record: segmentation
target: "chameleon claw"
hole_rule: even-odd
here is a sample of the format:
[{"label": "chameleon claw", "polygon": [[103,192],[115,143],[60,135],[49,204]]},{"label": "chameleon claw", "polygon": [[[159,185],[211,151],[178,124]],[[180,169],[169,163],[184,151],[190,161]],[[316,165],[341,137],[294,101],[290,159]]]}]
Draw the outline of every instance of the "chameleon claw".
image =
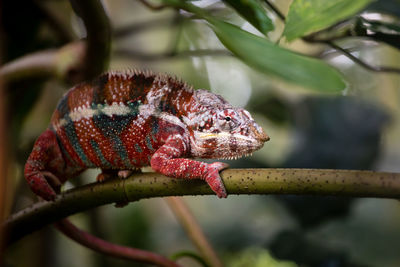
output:
[{"label": "chameleon claw", "polygon": [[[49,201],[54,201],[56,197],[56,192],[57,188],[53,189],[52,187],[46,179],[44,174],[40,172],[31,175],[31,176],[27,177],[28,182],[33,192],[42,198]],[[47,177],[47,172],[46,175]]]},{"label": "chameleon claw", "polygon": [[99,173],[96,178],[96,181],[101,183],[107,180],[108,178],[109,180],[110,175],[105,174],[103,173]]},{"label": "chameleon claw", "polygon": [[125,179],[129,177],[134,171],[130,170],[119,170],[118,173],[118,177],[123,178],[121,179]]},{"label": "chameleon claw", "polygon": [[110,169],[101,169],[101,173],[98,174],[96,178],[96,181],[99,182],[105,182],[105,181],[117,176],[118,175],[119,177],[119,172],[118,170]]},{"label": "chameleon claw", "polygon": [[215,162],[211,164],[209,164],[207,174],[205,179],[206,181],[210,187],[216,194],[219,198],[226,198],[227,196],[226,190],[222,180],[218,172],[229,167],[229,165],[225,163],[219,162]]}]

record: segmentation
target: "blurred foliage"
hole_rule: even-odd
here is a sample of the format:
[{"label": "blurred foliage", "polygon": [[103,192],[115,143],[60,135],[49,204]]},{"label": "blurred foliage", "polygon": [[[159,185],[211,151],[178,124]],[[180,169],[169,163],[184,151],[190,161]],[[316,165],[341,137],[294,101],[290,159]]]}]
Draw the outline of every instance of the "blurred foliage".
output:
[{"label": "blurred foliage", "polygon": [[371,169],[375,159],[379,154],[379,148],[381,143],[382,131],[387,124],[389,119],[388,115],[381,109],[368,103],[351,97],[342,97],[328,98],[315,97],[308,98],[298,104],[292,114],[294,130],[299,140],[292,153],[284,164],[285,167],[294,168],[319,168],[342,169]]},{"label": "blurred foliage", "polygon": [[[7,49],[7,53],[2,53],[4,63],[26,54],[50,47],[56,46],[61,44],[59,36],[57,35],[44,34],[42,30],[45,28],[48,21],[42,8],[33,1],[27,0],[21,1],[4,1],[0,10],[1,14],[0,16],[3,33],[2,46]],[[9,109],[8,114],[10,121],[12,132],[11,137],[17,137],[21,129],[22,122],[34,105],[39,97],[45,81],[39,77],[33,79],[16,82],[8,85],[7,96]],[[18,140],[17,138],[13,140],[12,144],[16,144]],[[23,10],[20,6],[24,6]]]},{"label": "blurred foliage", "polygon": [[277,258],[286,259],[291,259],[301,266],[325,266],[362,267],[366,265],[351,263],[348,256],[345,251],[337,250],[335,251],[325,247],[323,241],[319,242],[313,242],[306,239],[303,233],[295,231],[280,232],[275,239],[271,247],[271,251]]},{"label": "blurred foliage", "polygon": [[257,29],[262,33],[265,34],[274,29],[274,25],[272,21],[268,16],[264,8],[259,0],[235,1],[237,0],[223,0],[231,6],[242,16]]},{"label": "blurred foliage", "polygon": [[355,0],[351,1],[343,0],[333,0],[329,1],[319,0],[294,0],[291,5],[287,17],[287,21],[283,35],[290,41],[305,35],[311,32],[315,32],[330,26],[356,13],[366,6],[372,0]]},{"label": "blurred foliage", "polygon": [[[319,41],[333,41],[349,53],[373,66],[386,65],[399,68],[400,0],[367,1],[320,0],[268,1],[181,1],[165,0],[160,2],[178,7],[153,10],[136,1],[110,1],[103,1],[115,32],[123,29],[124,35],[113,35],[111,65],[113,69],[144,68],[175,74],[198,87],[209,89],[246,106],[272,138],[255,156],[230,162],[231,167],[281,167],[365,169],[400,171],[400,144],[398,137],[400,130],[399,76],[367,71],[330,46],[309,45]],[[284,196],[278,197],[232,196],[225,200],[201,197],[191,198],[194,211],[228,266],[386,266],[391,267],[400,266],[400,256],[395,253],[379,255],[376,251],[390,251],[399,246],[400,225],[399,206],[371,205],[358,213],[354,211],[354,200],[349,198]],[[44,49],[56,48],[85,36],[85,30],[67,1],[2,1],[1,15],[3,62],[7,62],[26,54]],[[82,224],[91,232],[117,243],[156,251],[166,255],[194,249],[165,206],[154,199],[131,204],[123,209],[109,207],[80,215]],[[37,106],[54,107],[54,100],[43,96],[56,93],[54,86],[48,86],[47,80],[39,78],[8,85],[9,120],[15,159],[15,178],[21,180],[24,161],[34,140],[43,129],[32,128],[51,116],[48,110]],[[76,266],[141,266],[95,254],[66,239],[48,228],[16,243],[6,254],[4,266]],[[20,183],[24,190],[18,188],[14,208],[19,209],[34,201],[25,184]],[[354,234],[356,241],[333,242],[336,232],[329,230],[334,224],[345,233]],[[370,220],[376,214],[386,214],[387,219]],[[355,228],[343,223],[355,220],[359,223]],[[315,235],[320,229],[328,229],[326,235]],[[88,176],[91,182],[95,176],[92,171]],[[57,86],[68,88],[62,80]],[[378,240],[381,248],[374,247]]]},{"label": "blurred foliage", "polygon": [[279,261],[273,258],[267,250],[256,248],[249,248],[238,254],[232,255],[230,262],[227,266],[234,267],[246,267],[250,266],[255,267],[263,267],[267,266],[272,267],[296,267],[297,265],[291,262],[283,261]]}]

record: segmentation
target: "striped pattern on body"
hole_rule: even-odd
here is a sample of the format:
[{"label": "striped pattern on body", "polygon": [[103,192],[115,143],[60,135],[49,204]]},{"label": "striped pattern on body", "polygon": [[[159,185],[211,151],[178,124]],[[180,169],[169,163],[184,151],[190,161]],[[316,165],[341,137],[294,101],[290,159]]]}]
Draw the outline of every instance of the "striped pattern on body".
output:
[{"label": "striped pattern on body", "polygon": [[82,83],[69,90],[60,101],[51,121],[51,129],[55,131],[62,151],[72,162],[82,168],[99,167],[106,169],[132,169],[148,165],[152,154],[161,146],[160,125],[160,120],[164,120],[161,124],[170,123],[185,127],[178,117],[186,115],[187,107],[194,91],[184,83],[175,79],[162,75],[132,71],[127,73],[108,73],[101,76],[90,83]]}]

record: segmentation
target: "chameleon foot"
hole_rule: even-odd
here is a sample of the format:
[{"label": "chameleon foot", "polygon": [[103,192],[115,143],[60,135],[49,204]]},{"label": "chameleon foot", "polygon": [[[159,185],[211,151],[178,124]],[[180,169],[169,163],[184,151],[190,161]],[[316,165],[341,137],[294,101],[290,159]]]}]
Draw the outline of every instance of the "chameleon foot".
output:
[{"label": "chameleon foot", "polygon": [[226,190],[224,186],[223,182],[218,172],[229,167],[229,165],[225,163],[219,162],[215,162],[211,164],[209,164],[205,180],[211,188],[216,194],[219,198],[226,198],[227,196]]},{"label": "chameleon foot", "polygon": [[60,188],[61,184],[59,180],[56,176],[49,172],[35,172],[26,178],[33,192],[42,198],[46,200],[54,200],[56,197],[56,192],[60,192]]},{"label": "chameleon foot", "polygon": [[108,169],[102,169],[100,174],[97,175],[96,180],[98,182],[103,182],[113,177],[116,177],[118,174],[118,170]]},{"label": "chameleon foot", "polygon": [[121,179],[125,179],[127,178],[135,172],[134,170],[119,170],[118,173],[118,177],[123,178]]}]

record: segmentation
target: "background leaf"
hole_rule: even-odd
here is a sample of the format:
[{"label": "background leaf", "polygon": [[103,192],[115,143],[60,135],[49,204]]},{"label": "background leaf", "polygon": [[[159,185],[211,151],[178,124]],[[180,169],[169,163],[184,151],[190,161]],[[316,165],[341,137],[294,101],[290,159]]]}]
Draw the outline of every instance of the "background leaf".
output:
[{"label": "background leaf", "polygon": [[233,53],[247,64],[254,67],[263,72],[277,76],[286,80],[319,91],[332,92],[344,90],[346,86],[343,78],[339,72],[334,68],[322,61],[305,56],[280,47],[265,39],[242,30],[236,26],[215,19],[207,18],[211,24],[214,31],[222,43]]},{"label": "background leaf", "polygon": [[284,34],[288,41],[290,41],[309,33],[323,29],[358,12],[371,2],[371,0],[354,0],[350,1],[346,0],[294,0],[290,6],[285,27]]},{"label": "background leaf", "polygon": [[274,29],[273,21],[267,16],[266,11],[258,0],[225,0],[223,1],[233,8],[244,18],[262,33],[265,34]]}]

